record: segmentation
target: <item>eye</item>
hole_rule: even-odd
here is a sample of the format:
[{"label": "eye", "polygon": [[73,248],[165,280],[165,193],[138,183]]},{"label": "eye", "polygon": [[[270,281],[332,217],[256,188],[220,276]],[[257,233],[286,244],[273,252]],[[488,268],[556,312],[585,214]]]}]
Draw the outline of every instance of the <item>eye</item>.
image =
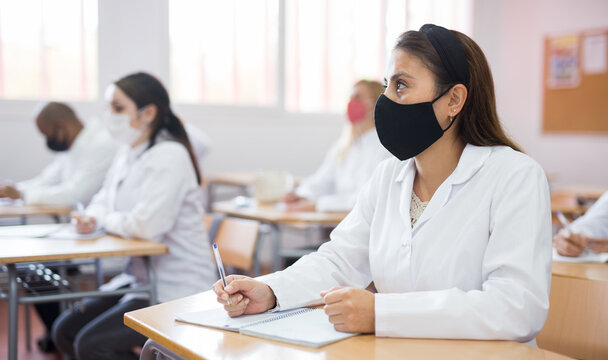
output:
[{"label": "eye", "polygon": [[396,90],[399,91],[403,90],[403,89],[407,88],[407,84],[404,82],[400,80],[399,79],[396,83]]}]

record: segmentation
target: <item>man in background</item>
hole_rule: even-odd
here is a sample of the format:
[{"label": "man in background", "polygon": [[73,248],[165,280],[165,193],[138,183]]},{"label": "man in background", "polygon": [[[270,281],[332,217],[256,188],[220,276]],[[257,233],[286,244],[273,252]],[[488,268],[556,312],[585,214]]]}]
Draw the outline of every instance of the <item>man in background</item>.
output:
[{"label": "man in background", "polygon": [[91,121],[84,126],[71,108],[65,104],[56,102],[50,102],[42,108],[36,119],[36,124],[39,130],[46,139],[47,147],[58,154],[55,158],[37,177],[12,185],[0,186],[0,197],[6,197],[14,199],[23,199],[26,204],[52,205],[59,206],[74,206],[79,200],[86,204],[99,189],[116,152],[116,144],[100,121]]},{"label": "man in background", "polygon": [[[80,120],[72,109],[64,103],[50,102],[43,107],[36,118],[36,124],[40,132],[46,139],[47,147],[56,153],[55,159],[37,176],[29,180],[12,185],[0,186],[0,197],[6,197],[14,199],[22,199],[27,204],[51,205],[72,207],[80,201],[86,204],[101,187],[107,172],[113,160],[116,151],[117,145],[107,130],[104,124],[99,121],[92,120],[85,125]],[[53,351],[55,347],[51,339],[50,333],[54,321],[60,313],[59,302],[35,304],[36,309],[47,331],[45,336],[38,340],[38,346],[43,351]]]}]

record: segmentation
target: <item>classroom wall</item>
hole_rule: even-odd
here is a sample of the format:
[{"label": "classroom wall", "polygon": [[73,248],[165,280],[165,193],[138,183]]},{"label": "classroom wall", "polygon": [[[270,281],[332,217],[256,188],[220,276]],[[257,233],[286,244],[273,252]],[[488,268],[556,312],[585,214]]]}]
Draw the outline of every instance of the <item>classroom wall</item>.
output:
[{"label": "classroom wall", "polygon": [[[499,114],[507,130],[522,147],[544,167],[554,180],[555,185],[571,184],[608,185],[608,170],[601,155],[608,154],[608,136],[574,135],[549,135],[541,133],[542,109],[542,42],[545,34],[579,30],[595,26],[608,26],[608,2],[601,0],[475,0],[474,36],[486,53],[495,76]],[[205,131],[213,139],[213,150],[206,164],[206,173],[237,170],[274,169],[286,169],[297,175],[308,174],[316,168],[333,140],[338,136],[344,122],[342,115],[305,115],[284,113],[274,110],[176,104],[175,111],[186,121],[191,122]],[[108,83],[129,72],[140,70],[150,71],[167,83],[169,76],[166,19],[167,0],[100,1],[100,14],[112,14],[112,23],[100,21],[100,95]],[[51,157],[33,123],[32,113],[37,101],[0,101],[0,179],[20,180],[34,175]],[[74,103],[76,110],[85,119],[102,114],[105,105],[98,103]]]},{"label": "classroom wall", "polygon": [[524,149],[530,155],[542,165],[552,180],[552,186],[556,188],[569,184],[608,186],[608,166],[606,166],[606,156],[608,152],[608,135],[562,135],[542,133],[542,97],[543,45],[544,37],[548,34],[565,34],[595,27],[608,27],[608,0],[478,0],[476,6],[475,37],[488,56],[495,78],[498,110],[500,117],[509,133]]},{"label": "classroom wall", "polygon": [[[205,173],[230,171],[268,169],[283,169],[298,175],[310,174],[319,165],[327,150],[338,136],[344,123],[344,118],[339,115],[312,115],[290,114],[273,109],[190,105],[174,104],[175,111],[183,120],[194,124],[205,131],[213,141],[211,154],[205,162]],[[167,85],[169,79],[167,13],[167,0],[106,0],[98,2],[100,18],[99,27],[99,92],[102,96],[107,85],[121,76],[139,70],[148,71],[156,75]],[[38,133],[33,120],[33,110],[37,105],[38,101],[0,101],[0,181],[8,179],[18,181],[33,176],[52,159],[52,154],[46,150],[43,137]],[[71,102],[83,120],[101,116],[105,108],[104,102],[93,103]]]}]

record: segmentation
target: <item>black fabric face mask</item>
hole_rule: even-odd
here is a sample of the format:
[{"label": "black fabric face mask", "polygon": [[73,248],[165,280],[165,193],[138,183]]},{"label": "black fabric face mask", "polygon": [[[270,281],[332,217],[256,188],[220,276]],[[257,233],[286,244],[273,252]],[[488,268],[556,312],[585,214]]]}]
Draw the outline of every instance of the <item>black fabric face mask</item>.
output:
[{"label": "black fabric face mask", "polygon": [[58,152],[66,151],[70,148],[66,140],[60,141],[56,139],[58,138],[47,138],[46,143],[48,148],[53,151]]},{"label": "black fabric face mask", "polygon": [[447,93],[448,89],[432,101],[413,104],[400,104],[391,100],[383,94],[378,98],[375,106],[374,115],[375,126],[381,143],[387,150],[400,160],[405,160],[413,157],[419,154],[436,142],[452,125],[455,122],[453,120],[445,130],[441,128],[433,110],[433,103]]}]

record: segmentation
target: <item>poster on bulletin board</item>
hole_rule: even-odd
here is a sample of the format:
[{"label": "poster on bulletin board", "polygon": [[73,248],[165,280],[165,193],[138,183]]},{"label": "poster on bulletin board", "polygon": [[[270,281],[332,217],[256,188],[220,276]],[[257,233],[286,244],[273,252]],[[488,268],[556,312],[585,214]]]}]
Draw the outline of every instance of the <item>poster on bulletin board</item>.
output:
[{"label": "poster on bulletin board", "polygon": [[545,40],[543,90],[543,131],[551,133],[573,133],[608,134],[608,29],[599,30],[595,29],[573,34],[547,37]]}]

